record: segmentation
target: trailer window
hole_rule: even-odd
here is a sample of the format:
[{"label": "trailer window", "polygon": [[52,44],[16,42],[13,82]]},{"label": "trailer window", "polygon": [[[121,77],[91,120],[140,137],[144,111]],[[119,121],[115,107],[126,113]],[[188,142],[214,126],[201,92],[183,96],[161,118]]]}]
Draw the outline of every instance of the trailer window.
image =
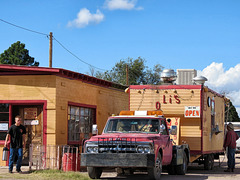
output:
[{"label": "trailer window", "polygon": [[215,103],[214,96],[211,101],[211,127],[212,129],[215,128]]}]

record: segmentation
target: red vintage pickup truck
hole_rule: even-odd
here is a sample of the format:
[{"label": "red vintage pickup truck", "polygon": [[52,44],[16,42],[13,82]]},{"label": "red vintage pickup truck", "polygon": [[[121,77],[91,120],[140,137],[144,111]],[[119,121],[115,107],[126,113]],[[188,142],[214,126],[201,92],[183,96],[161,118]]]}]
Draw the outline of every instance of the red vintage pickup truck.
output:
[{"label": "red vintage pickup truck", "polygon": [[81,154],[81,166],[86,166],[91,179],[99,179],[104,169],[115,168],[118,174],[121,174],[125,172],[143,171],[147,171],[150,179],[160,179],[163,167],[166,167],[169,174],[180,174],[182,175],[186,173],[189,160],[189,148],[187,144],[177,145],[173,145],[167,126],[167,122],[163,115],[162,111],[122,111],[119,116],[111,116],[108,120],[103,131],[102,135],[93,136],[89,140],[85,141],[84,148],[84,153]]}]

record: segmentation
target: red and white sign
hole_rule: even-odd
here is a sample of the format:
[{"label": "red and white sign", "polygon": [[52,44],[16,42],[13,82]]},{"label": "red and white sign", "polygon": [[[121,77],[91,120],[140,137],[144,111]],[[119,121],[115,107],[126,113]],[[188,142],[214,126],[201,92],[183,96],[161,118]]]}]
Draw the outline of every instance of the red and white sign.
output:
[{"label": "red and white sign", "polygon": [[39,120],[24,120],[24,125],[39,125]]},{"label": "red and white sign", "polygon": [[185,117],[200,117],[200,106],[185,106],[184,118]]}]

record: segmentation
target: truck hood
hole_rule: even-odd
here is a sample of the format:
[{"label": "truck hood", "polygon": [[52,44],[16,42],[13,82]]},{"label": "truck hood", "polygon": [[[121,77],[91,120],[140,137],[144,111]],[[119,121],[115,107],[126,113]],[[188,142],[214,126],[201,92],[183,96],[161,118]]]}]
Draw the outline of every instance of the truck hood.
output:
[{"label": "truck hood", "polygon": [[94,136],[93,136],[87,141],[97,141],[103,138],[105,139],[114,138],[114,139],[117,138],[123,138],[129,140],[131,139],[133,142],[133,137],[135,141],[135,137],[138,141],[150,141],[160,137],[160,134],[154,134],[138,133],[112,133],[110,134],[105,134]]}]

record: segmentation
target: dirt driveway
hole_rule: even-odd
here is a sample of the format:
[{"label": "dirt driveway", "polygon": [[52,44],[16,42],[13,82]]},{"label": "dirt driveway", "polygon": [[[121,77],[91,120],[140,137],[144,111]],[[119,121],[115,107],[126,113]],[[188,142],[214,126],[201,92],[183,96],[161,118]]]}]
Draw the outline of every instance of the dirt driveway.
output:
[{"label": "dirt driveway", "polygon": [[[220,162],[219,160],[215,160],[214,169],[209,171],[207,171],[203,169],[203,165],[191,164],[189,166],[187,174],[183,176],[177,175],[169,175],[165,172],[162,173],[161,179],[164,180],[168,179],[175,180],[182,180],[189,179],[187,180],[194,179],[200,180],[211,179],[226,179],[224,180],[233,179],[240,179],[240,154],[236,154],[236,168],[234,172],[232,173],[227,173],[223,170],[227,168],[227,160],[226,156],[220,156]],[[117,177],[117,174],[114,172],[104,172],[101,177],[101,179],[109,179],[113,180],[122,179],[130,179],[135,180],[133,179],[142,180],[147,180],[148,178],[147,174],[145,173],[137,173],[133,175],[125,176],[121,176]]]}]

